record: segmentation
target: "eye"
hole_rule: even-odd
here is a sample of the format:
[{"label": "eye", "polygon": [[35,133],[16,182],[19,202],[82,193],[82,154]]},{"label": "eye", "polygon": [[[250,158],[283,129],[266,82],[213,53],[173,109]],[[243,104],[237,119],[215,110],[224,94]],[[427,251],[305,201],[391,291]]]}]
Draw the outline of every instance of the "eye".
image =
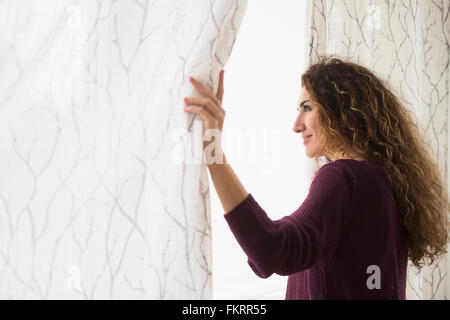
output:
[{"label": "eye", "polygon": [[[312,110],[310,106],[305,105],[301,106],[304,108],[305,112],[308,111]],[[300,106],[297,106],[297,111],[300,112]]]}]

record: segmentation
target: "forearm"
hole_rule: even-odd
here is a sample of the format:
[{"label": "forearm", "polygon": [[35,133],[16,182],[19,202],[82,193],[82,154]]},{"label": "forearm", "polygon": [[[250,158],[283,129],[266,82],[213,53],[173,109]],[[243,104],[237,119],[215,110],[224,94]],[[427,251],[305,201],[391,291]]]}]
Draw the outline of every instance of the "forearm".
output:
[{"label": "forearm", "polygon": [[223,160],[224,160],[222,164],[209,164],[208,167],[210,174],[211,178],[224,210],[226,214],[228,213],[244,200],[248,195],[248,193],[236,175],[230,164],[227,162],[225,154],[223,154]]}]

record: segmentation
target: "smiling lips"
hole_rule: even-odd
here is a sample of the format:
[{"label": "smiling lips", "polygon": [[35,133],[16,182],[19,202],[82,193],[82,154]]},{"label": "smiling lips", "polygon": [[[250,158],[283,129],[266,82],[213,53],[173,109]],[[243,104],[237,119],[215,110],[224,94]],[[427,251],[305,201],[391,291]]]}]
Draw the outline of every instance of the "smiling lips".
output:
[{"label": "smiling lips", "polygon": [[310,136],[303,137],[303,144],[306,144],[309,140],[312,135],[308,135]]}]

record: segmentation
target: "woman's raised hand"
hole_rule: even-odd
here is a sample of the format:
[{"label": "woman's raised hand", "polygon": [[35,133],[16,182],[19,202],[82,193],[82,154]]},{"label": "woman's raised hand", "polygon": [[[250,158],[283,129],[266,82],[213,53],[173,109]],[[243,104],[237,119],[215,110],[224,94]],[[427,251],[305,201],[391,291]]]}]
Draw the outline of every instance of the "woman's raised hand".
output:
[{"label": "woman's raised hand", "polygon": [[[222,152],[221,139],[221,135],[226,111],[222,108],[221,103],[224,93],[224,87],[223,82],[224,74],[224,70],[221,70],[219,78],[219,84],[216,96],[208,87],[190,77],[190,81],[203,97],[201,98],[185,98],[185,103],[187,104],[186,111],[196,113],[202,118],[203,128],[203,144],[204,148],[203,153],[203,160],[206,160],[213,184],[218,194],[224,210],[228,213],[246,198],[249,194],[246,190],[229,164],[224,153]],[[207,145],[205,142],[214,135],[215,140]]]},{"label": "woman's raised hand", "polygon": [[219,86],[216,95],[206,86],[191,76],[189,80],[203,97],[199,98],[190,98],[186,97],[184,101],[187,105],[184,110],[190,112],[198,114],[203,119],[203,133],[209,129],[217,129],[222,131],[225,115],[225,110],[221,107],[221,102],[223,98],[224,90],[223,80],[224,76],[224,70],[221,70],[219,78]]}]

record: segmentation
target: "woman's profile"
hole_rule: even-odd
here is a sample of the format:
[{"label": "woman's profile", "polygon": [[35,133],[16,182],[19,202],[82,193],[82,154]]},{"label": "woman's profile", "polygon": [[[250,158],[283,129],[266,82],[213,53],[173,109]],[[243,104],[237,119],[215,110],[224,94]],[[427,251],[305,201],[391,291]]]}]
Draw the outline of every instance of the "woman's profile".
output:
[{"label": "woman's profile", "polygon": [[[266,278],[275,273],[289,276],[285,299],[405,299],[408,259],[418,268],[434,262],[444,253],[448,238],[448,196],[438,168],[420,131],[411,114],[383,81],[367,68],[335,56],[325,56],[310,66],[301,76],[301,91],[297,117],[294,122],[293,131],[301,135],[305,145],[306,155],[311,158],[326,157],[328,162],[316,172],[306,198],[293,213],[278,220],[272,220],[240,182],[220,148],[215,151],[222,153],[224,162],[208,164],[210,175],[225,212],[225,219],[238,242],[247,255],[249,265],[258,276]],[[222,130],[225,112],[221,104],[224,90],[222,70],[216,95],[204,85],[191,77],[191,82],[204,98],[185,98],[186,111],[198,114],[202,118],[204,130]]]}]

